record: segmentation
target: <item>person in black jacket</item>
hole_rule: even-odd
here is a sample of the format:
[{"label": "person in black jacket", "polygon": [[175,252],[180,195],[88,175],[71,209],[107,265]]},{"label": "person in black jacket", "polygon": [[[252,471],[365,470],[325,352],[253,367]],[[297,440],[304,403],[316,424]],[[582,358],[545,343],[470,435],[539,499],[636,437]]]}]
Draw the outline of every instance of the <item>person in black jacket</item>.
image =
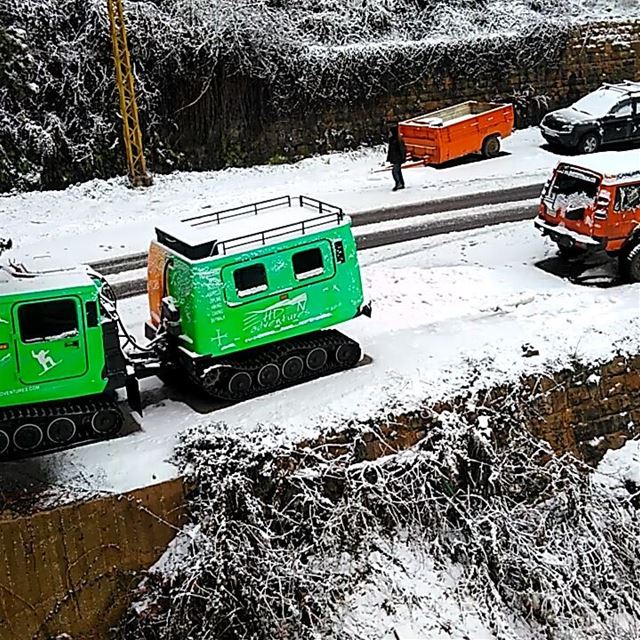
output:
[{"label": "person in black jacket", "polygon": [[406,158],[406,148],[403,140],[399,133],[397,125],[390,128],[389,134],[387,160],[392,166],[392,173],[395,183],[393,191],[405,188],[401,167]]}]

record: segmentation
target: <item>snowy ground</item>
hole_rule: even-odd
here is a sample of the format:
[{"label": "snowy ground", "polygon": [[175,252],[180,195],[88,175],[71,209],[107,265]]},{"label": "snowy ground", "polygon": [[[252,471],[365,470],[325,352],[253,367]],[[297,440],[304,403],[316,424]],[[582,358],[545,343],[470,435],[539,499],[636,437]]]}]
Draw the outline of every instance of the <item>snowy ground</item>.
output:
[{"label": "snowy ground", "polygon": [[[316,434],[324,429],[338,428],[353,418],[365,418],[377,413],[413,408],[424,400],[453,394],[477,374],[481,385],[515,378],[523,372],[559,366],[576,356],[590,361],[611,356],[615,349],[640,348],[640,326],[637,321],[640,304],[640,284],[603,289],[578,286],[539,269],[535,264],[554,253],[554,248],[539,237],[530,221],[431,238],[361,253],[367,293],[374,301],[373,319],[359,318],[342,326],[343,331],[361,342],[372,364],[276,393],[206,415],[199,414],[181,402],[166,399],[167,393],[156,380],[147,381],[145,389],[158,402],[146,410],[142,430],[129,436],[6,466],[8,474],[46,478],[54,485],[65,486],[67,500],[84,491],[125,491],[175,476],[176,470],[169,462],[177,434],[191,424],[224,421],[240,430],[272,430],[275,438],[295,441]],[[126,323],[139,332],[146,313],[146,299],[135,298],[120,304]],[[523,358],[524,344],[530,344],[541,352],[538,357]]]},{"label": "snowy ground", "polygon": [[390,172],[378,172],[385,157],[382,147],[316,157],[291,165],[270,166],[199,173],[180,173],[156,177],[154,186],[148,190],[131,190],[124,179],[93,181],[62,191],[37,192],[0,197],[0,237],[13,237],[17,247],[13,255],[24,259],[33,268],[44,268],[50,263],[89,261],[146,250],[153,233],[154,222],[199,214],[204,206],[210,206],[215,210],[278,196],[305,194],[342,207],[349,213],[540,183],[545,180],[560,157],[542,147],[543,140],[537,127],[516,132],[504,141],[504,155],[490,161],[472,157],[441,168],[421,167],[404,171],[408,189],[395,193],[391,192],[392,180]]}]

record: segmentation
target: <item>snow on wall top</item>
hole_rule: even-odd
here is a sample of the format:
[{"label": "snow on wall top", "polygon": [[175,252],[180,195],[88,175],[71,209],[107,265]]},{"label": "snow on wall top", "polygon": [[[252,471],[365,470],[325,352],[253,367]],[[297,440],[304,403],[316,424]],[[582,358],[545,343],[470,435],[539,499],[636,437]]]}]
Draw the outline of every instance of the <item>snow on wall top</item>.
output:
[{"label": "snow on wall top", "polygon": [[602,175],[605,183],[625,181],[626,182],[640,180],[640,151],[636,150],[630,151],[611,151],[587,156],[583,156],[569,162],[561,161],[558,165],[567,164]]}]

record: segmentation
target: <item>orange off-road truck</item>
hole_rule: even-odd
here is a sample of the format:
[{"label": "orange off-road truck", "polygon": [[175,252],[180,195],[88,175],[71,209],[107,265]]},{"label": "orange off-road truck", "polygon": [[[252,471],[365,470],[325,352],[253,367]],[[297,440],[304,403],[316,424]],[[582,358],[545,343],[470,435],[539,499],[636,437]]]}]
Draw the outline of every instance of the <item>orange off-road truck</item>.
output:
[{"label": "orange off-road truck", "polygon": [[557,243],[561,255],[567,257],[578,257],[593,251],[604,250],[610,255],[618,257],[621,274],[628,280],[640,283],[640,159],[637,151],[602,153],[558,164],[544,187],[535,224],[540,231]]},{"label": "orange off-road truck", "polygon": [[414,166],[423,164],[437,165],[475,153],[480,153],[486,158],[493,158],[500,154],[501,140],[511,135],[514,127],[514,106],[509,104],[469,101],[463,103],[445,108],[401,122],[398,127],[406,146],[408,156],[416,162]]}]

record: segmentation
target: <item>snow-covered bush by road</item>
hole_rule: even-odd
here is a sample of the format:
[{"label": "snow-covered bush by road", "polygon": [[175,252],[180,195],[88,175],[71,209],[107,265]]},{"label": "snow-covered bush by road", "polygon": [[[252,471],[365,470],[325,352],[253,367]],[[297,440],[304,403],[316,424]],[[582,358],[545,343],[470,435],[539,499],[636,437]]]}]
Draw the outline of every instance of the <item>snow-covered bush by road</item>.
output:
[{"label": "snow-covered bush by road", "polygon": [[[603,16],[638,14],[633,2],[622,0],[597,1],[483,0],[259,0],[250,2],[234,0],[127,0],[130,43],[136,65],[140,104],[156,168],[170,168],[177,159],[166,143],[167,135],[175,130],[177,114],[210,90],[219,99],[229,78],[245,77],[265,88],[253,105],[239,105],[239,109],[262,109],[279,113],[313,105],[349,103],[394,91],[423,77],[462,73],[472,76],[488,68],[503,75],[509,63],[528,68],[551,61],[562,46],[568,23]],[[111,176],[120,164],[119,127],[106,10],[103,0],[20,0],[0,10],[0,78],[9,80],[0,84],[0,190],[58,186],[81,178]],[[187,87],[191,97],[181,95]]]},{"label": "snow-covered bush by road", "polygon": [[512,387],[490,402],[483,393],[455,400],[452,410],[437,417],[424,410],[425,437],[415,448],[371,461],[362,460],[362,436],[368,431],[375,438],[375,425],[353,423],[349,441],[340,454],[323,442],[297,447],[272,446],[275,427],[264,425],[251,435],[236,435],[232,425],[210,425],[189,431],[177,456],[193,487],[189,509],[196,525],[181,535],[147,580],[123,637],[167,640],[339,638],[343,640],[392,639],[394,630],[403,638],[564,639],[635,637],[634,621],[640,617],[640,568],[637,547],[640,536],[640,521],[631,501],[593,483],[589,475],[574,459],[550,457],[548,447],[527,433],[520,410],[523,392]]}]

